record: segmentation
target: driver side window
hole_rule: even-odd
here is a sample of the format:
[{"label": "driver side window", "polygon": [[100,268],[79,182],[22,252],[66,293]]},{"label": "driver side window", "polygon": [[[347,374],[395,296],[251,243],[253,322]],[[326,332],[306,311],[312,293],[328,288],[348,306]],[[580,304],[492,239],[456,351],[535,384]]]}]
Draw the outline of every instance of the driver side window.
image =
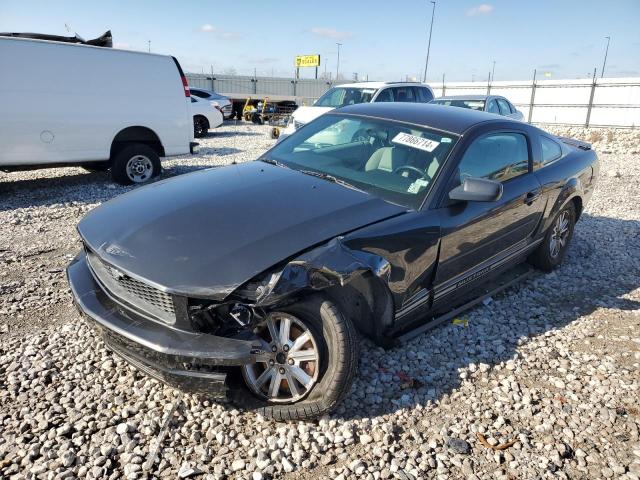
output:
[{"label": "driver side window", "polygon": [[462,183],[466,177],[472,177],[488,179],[503,182],[528,172],[529,157],[526,137],[522,134],[516,133],[495,133],[476,139],[467,149],[458,167],[459,177],[459,182]]}]

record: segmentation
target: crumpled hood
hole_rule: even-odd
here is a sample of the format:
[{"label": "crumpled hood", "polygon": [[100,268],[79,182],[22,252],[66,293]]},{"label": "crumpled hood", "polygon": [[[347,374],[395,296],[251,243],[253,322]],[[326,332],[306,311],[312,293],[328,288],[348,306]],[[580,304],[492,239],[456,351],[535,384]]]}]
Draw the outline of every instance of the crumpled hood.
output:
[{"label": "crumpled hood", "polygon": [[295,120],[304,124],[308,123],[322,115],[334,109],[335,108],[329,107],[302,106],[297,108],[292,115]]},{"label": "crumpled hood", "polygon": [[404,208],[390,204],[376,197],[291,170],[256,161],[243,164],[201,171],[146,186],[116,198],[91,211],[78,225],[79,232],[86,244],[105,261],[130,274],[177,294],[221,300],[243,283],[274,265],[315,245],[347,232],[404,212]]}]

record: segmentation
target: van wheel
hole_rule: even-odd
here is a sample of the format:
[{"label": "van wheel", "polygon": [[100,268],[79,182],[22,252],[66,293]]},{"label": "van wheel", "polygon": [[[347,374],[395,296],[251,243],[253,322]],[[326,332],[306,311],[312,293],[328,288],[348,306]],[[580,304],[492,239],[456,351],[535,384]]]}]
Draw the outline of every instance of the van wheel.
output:
[{"label": "van wheel", "polygon": [[143,144],[134,144],[125,147],[117,152],[111,161],[111,174],[114,181],[122,185],[138,184],[147,182],[150,179],[159,175],[161,171],[161,165],[159,157],[155,151],[147,145]]},{"label": "van wheel", "polygon": [[246,386],[253,396],[236,391],[234,401],[245,407],[259,411],[264,416],[279,421],[311,419],[332,411],[349,392],[357,370],[358,354],[358,341],[355,328],[350,320],[343,316],[335,304],[322,295],[313,295],[294,304],[269,313],[264,322],[254,330],[263,343],[263,353],[254,364],[246,365],[242,370]]},{"label": "van wheel", "polygon": [[202,116],[194,116],[194,137],[199,138],[204,137],[208,132],[209,128],[209,124],[206,118]]}]

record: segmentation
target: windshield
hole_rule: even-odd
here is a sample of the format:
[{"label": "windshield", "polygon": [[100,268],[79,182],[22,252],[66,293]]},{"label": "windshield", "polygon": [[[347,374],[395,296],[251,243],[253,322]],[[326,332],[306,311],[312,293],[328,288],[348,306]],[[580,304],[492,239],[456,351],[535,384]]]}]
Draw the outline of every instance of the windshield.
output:
[{"label": "windshield", "polygon": [[454,135],[441,133],[437,131],[387,120],[381,120],[355,116],[330,114],[322,116],[282,141],[264,155],[263,160],[281,164],[287,167],[324,178],[371,194],[393,203],[417,210],[428,192],[433,180],[443,164],[457,139]]},{"label": "windshield", "polygon": [[339,108],[348,105],[370,102],[377,89],[370,89],[342,87],[333,87],[324,94],[315,102],[314,106]]},{"label": "windshield", "polygon": [[477,110],[483,111],[485,107],[485,100],[459,99],[437,99],[430,102],[436,104],[441,105],[452,106]]}]

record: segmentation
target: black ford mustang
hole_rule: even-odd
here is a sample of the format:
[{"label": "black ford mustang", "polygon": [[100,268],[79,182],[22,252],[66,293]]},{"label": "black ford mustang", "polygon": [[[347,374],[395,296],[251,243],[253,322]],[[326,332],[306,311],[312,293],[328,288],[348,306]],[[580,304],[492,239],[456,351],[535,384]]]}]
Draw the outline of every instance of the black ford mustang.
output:
[{"label": "black ford mustang", "polygon": [[398,103],[357,105],[326,114],[276,145],[257,161],[194,173],[144,187],[112,200],[89,213],[77,226],[86,248],[68,267],[68,277],[78,308],[99,327],[108,346],[144,372],[184,389],[218,395],[226,394],[227,376],[239,369],[248,389],[243,398],[254,398],[265,415],[278,419],[309,418],[330,411],[347,393],[356,371],[358,332],[381,344],[445,311],[487,279],[525,260],[548,271],[562,262],[576,222],[592,192],[598,172],[597,157],[587,144],[553,136],[533,126],[482,112],[442,107]]}]

